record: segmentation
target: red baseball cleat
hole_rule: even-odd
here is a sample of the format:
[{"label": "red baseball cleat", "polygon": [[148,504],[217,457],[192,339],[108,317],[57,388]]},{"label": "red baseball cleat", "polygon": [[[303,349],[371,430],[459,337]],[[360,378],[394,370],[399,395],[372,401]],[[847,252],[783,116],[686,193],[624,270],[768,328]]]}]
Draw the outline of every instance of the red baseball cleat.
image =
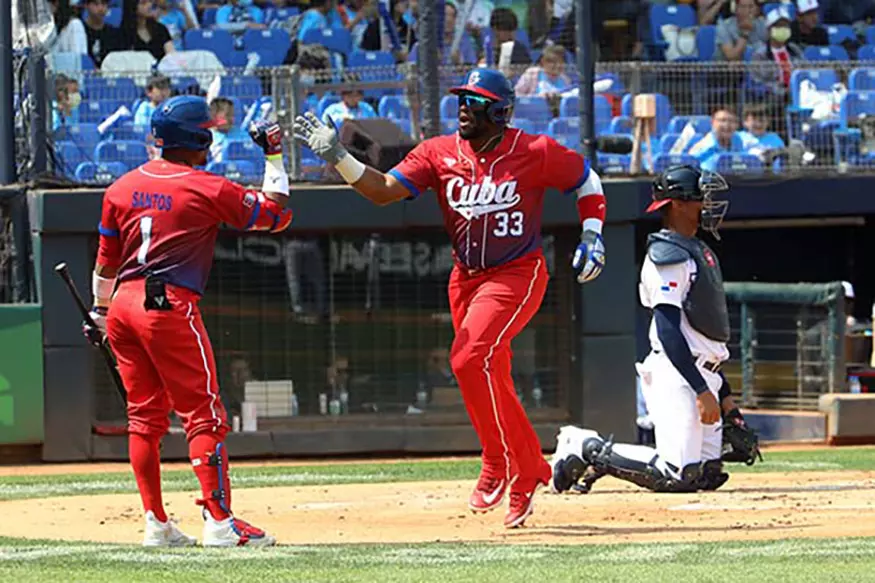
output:
[{"label": "red baseball cleat", "polygon": [[475,488],[469,498],[469,509],[475,513],[479,512],[484,513],[489,511],[499,506],[502,502],[508,487],[514,482],[515,478],[509,480],[505,477],[501,477],[482,471]]},{"label": "red baseball cleat", "polygon": [[534,478],[517,480],[510,488],[510,498],[508,511],[505,516],[504,523],[505,527],[509,529],[516,528],[522,526],[528,517],[532,514],[534,506],[534,495],[539,486],[548,484],[548,479]]}]

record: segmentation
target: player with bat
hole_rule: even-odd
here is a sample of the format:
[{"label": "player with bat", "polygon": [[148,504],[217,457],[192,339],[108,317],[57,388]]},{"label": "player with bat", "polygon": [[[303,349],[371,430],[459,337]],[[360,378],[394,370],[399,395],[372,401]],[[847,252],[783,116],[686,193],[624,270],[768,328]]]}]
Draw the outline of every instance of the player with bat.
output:
[{"label": "player with bat", "polygon": [[604,266],[605,250],[601,232],[607,206],[599,177],[582,156],[544,135],[533,135],[508,127],[514,104],[514,89],[499,71],[475,68],[467,75],[464,84],[450,91],[459,96],[458,133],[424,140],[396,167],[385,174],[354,159],[339,142],[335,129],[322,124],[311,112],[295,120],[295,134],[317,155],[335,166],[340,175],[361,194],[379,206],[416,197],[430,189],[436,194],[453,247],[454,263],[448,290],[455,337],[451,350],[451,365],[483,450],[481,475],[469,499],[469,509],[480,513],[497,508],[509,490],[510,500],[504,523],[509,529],[522,525],[532,512],[534,491],[551,479],[551,468],[542,455],[539,439],[516,395],[511,374],[511,342],[538,310],[545,293],[548,277],[541,242],[541,215],[545,191],[550,187],[575,196],[582,232],[572,265],[581,284],[596,279]]},{"label": "player with bat", "polygon": [[229,429],[224,408],[219,398],[214,355],[198,307],[211,266],[220,223],[246,230],[280,232],[289,226],[292,216],[287,208],[289,183],[283,162],[280,126],[264,121],[251,123],[248,133],[267,155],[262,191],[249,190],[224,178],[194,168],[206,164],[213,123],[206,100],[192,95],[171,98],[155,111],[151,123],[157,146],[162,148],[162,159],[152,160],[121,177],[105,192],[99,228],[100,240],[92,283],[93,301],[92,318],[100,330],[85,325],[85,334],[94,343],[101,342],[105,333],[114,352],[127,395],[129,454],[145,513],[144,546],[185,546],[197,543],[167,518],[162,500],[159,442],[169,429],[169,413],[174,409],[184,425],[193,470],[201,486],[204,523],[203,546],[262,546],[274,544],[276,539],[233,515],[225,436]]}]

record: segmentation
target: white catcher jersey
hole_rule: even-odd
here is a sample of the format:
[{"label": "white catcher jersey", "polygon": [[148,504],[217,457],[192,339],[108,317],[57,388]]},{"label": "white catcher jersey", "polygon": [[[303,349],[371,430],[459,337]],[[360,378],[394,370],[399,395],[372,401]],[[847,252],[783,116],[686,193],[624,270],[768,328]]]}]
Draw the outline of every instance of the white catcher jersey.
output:
[{"label": "white catcher jersey", "polygon": [[[684,262],[670,265],[655,265],[648,256],[642,265],[639,287],[639,297],[643,306],[651,309],[660,304],[672,305],[681,309],[681,331],[694,357],[702,357],[711,362],[721,362],[729,359],[729,351],[726,344],[712,340],[697,331],[691,326],[683,309],[683,302],[697,276],[697,265],[691,258]],[[651,319],[649,338],[652,351],[664,351],[657,334],[655,320]]]}]

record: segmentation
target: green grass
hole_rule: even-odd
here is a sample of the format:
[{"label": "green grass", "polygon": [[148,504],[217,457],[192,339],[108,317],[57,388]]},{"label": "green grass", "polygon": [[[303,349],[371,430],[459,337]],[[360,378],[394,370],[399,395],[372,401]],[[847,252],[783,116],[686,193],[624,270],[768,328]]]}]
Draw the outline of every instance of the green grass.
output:
[{"label": "green grass", "polygon": [[[232,476],[235,488],[401,482],[418,481],[476,479],[479,469],[479,462],[475,460],[448,460],[444,461],[412,461],[405,463],[348,463],[287,467],[234,467],[232,461]],[[136,493],[135,484],[131,472],[100,474],[75,474],[40,476],[0,476],[0,500],[116,493]],[[730,473],[853,470],[875,470],[875,448],[837,448],[824,450],[766,453],[764,462],[748,467],[741,464],[729,464]],[[192,471],[176,470],[163,473],[163,485],[166,492],[196,490],[198,486]]]},{"label": "green grass", "polygon": [[59,581],[108,583],[261,581],[364,582],[538,582],[694,582],[698,583],[723,581],[767,583],[776,582],[862,582],[875,580],[875,539],[839,539],[691,544],[643,544],[567,546],[474,544],[281,546],[269,549],[221,549],[150,550],[124,545],[41,542],[0,539],[0,574],[6,582]]}]

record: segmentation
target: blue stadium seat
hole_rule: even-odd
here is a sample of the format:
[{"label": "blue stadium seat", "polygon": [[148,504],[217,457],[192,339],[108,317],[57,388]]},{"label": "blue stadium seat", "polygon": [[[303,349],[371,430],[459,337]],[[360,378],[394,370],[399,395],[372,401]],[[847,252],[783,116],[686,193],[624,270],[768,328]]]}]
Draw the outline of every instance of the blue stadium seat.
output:
[{"label": "blue stadium seat", "polygon": [[[402,80],[403,78],[395,66],[395,57],[388,51],[364,51],[354,50],[348,57],[347,66],[348,70],[357,75],[361,82],[391,81]],[[373,89],[364,91],[365,97],[377,99],[385,95],[401,93],[401,89],[384,88],[384,89]]]},{"label": "blue stadium seat", "polygon": [[711,119],[707,116],[674,116],[671,120],[666,131],[670,133],[680,134],[688,123],[692,123],[694,128],[697,133],[706,133],[711,131]]},{"label": "blue stadium seat", "polygon": [[514,110],[514,117],[546,122],[552,118],[552,113],[546,98],[539,96],[526,96],[517,98]]},{"label": "blue stadium seat", "polygon": [[87,152],[91,152],[96,144],[100,141],[100,134],[98,131],[96,123],[79,123],[79,124],[60,127],[54,134],[55,141],[70,141],[85,147]]},{"label": "blue stadium seat", "polygon": [[609,89],[603,92],[614,94],[621,94],[625,92],[624,84],[618,73],[597,73],[595,79],[596,82],[610,80],[612,83]]},{"label": "blue stadium seat", "polygon": [[846,61],[850,59],[844,47],[831,45],[829,46],[810,46],[805,48],[803,52],[803,59],[810,61]]},{"label": "blue stadium seat", "polygon": [[830,45],[841,45],[843,41],[848,40],[856,42],[857,38],[852,26],[847,24],[840,24],[836,25],[828,25],[825,27],[827,31]]},{"label": "blue stadium seat", "polygon": [[621,115],[613,117],[609,126],[608,133],[613,134],[632,134],[634,131],[634,120],[630,117]]},{"label": "blue stadium seat", "polygon": [[597,152],[598,170],[602,175],[628,175],[630,171],[631,155],[608,154]]},{"label": "blue stadium seat", "polygon": [[401,118],[399,119],[390,119],[394,124],[398,126],[408,135],[412,136],[412,126],[411,122],[409,118]]},{"label": "blue stadium seat", "polygon": [[540,125],[532,120],[514,117],[511,122],[510,126],[521,130],[526,133],[532,134],[539,133],[537,130],[540,129]]},{"label": "blue stadium seat", "polygon": [[570,117],[575,117],[579,116],[579,97],[576,95],[567,95],[560,98],[559,117],[565,118]]},{"label": "blue stadium seat", "polygon": [[119,162],[125,165],[127,169],[132,169],[148,161],[148,154],[146,145],[142,142],[127,140],[122,140],[118,141],[102,141],[97,144],[94,151],[95,162],[102,164],[114,162]]},{"label": "blue stadium seat", "polygon": [[219,29],[207,30],[209,29],[190,29],[185,32],[184,39],[184,45],[186,50],[205,50],[213,52],[225,66],[232,66],[234,48],[234,41],[233,37],[229,32]]},{"label": "blue stadium seat", "polygon": [[441,135],[447,135],[452,134],[456,132],[458,128],[458,121],[456,117],[451,119],[441,119]]},{"label": "blue stadium seat", "polygon": [[842,118],[847,121],[857,120],[861,116],[871,116],[875,115],[875,91],[849,91],[842,105]]},{"label": "blue stadium seat", "polygon": [[337,95],[332,93],[326,93],[323,97],[319,99],[316,109],[316,115],[321,119],[326,109],[332,104],[340,102],[341,98]]},{"label": "blue stadium seat", "polygon": [[762,161],[756,156],[743,153],[726,153],[718,155],[716,169],[720,173],[725,175],[740,174],[752,175],[762,174],[764,170]]},{"label": "blue stadium seat", "polygon": [[70,178],[74,178],[77,167],[89,157],[91,150],[86,150],[82,145],[69,141],[59,141],[55,143],[54,152],[56,167],[57,171]]},{"label": "blue stadium seat", "polygon": [[[660,93],[656,93],[656,132],[654,137],[660,136],[665,133],[672,116],[672,108],[667,96]],[[632,94],[627,94],[622,98],[621,111],[622,115],[632,117],[632,109],[634,97]]]},{"label": "blue stadium seat", "polygon": [[344,55],[348,55],[352,48],[352,39],[350,34],[346,29],[340,28],[331,28],[319,29],[311,28],[306,31],[301,41],[304,44],[318,44],[323,46],[330,51],[336,52]]},{"label": "blue stadium seat", "polygon": [[875,89],[875,68],[859,68],[852,70],[848,78],[848,87],[849,91],[865,91]]},{"label": "blue stadium seat", "polygon": [[249,75],[226,75],[221,78],[221,86],[220,95],[226,97],[237,98],[244,107],[249,105],[258,99],[262,96],[262,85],[261,80],[257,77]]},{"label": "blue stadium seat", "polygon": [[410,111],[406,97],[394,95],[386,95],[381,98],[378,104],[378,115],[381,117],[395,120],[398,119],[410,119]]},{"label": "blue stadium seat", "polygon": [[117,28],[120,27],[123,15],[123,11],[121,7],[113,7],[108,10],[104,20],[104,24],[110,26]]},{"label": "blue stadium seat", "polygon": [[692,156],[684,154],[678,155],[674,155],[666,153],[661,153],[653,157],[654,172],[659,173],[674,165],[691,165],[697,167],[699,166],[699,162]]},{"label": "blue stadium seat", "polygon": [[868,44],[861,46],[858,50],[858,61],[875,61],[875,44]]},{"label": "blue stadium seat", "polygon": [[806,79],[810,80],[819,90],[830,90],[838,80],[836,71],[832,69],[795,69],[791,75],[791,92],[793,105],[798,106],[799,100],[799,87],[802,81]]},{"label": "blue stadium seat", "polygon": [[567,118],[556,118],[550,121],[547,130],[547,134],[551,136],[558,141],[563,137],[572,136],[575,140],[579,141],[580,131],[580,121],[578,117],[571,117]]},{"label": "blue stadium seat", "polygon": [[133,104],[115,100],[100,100],[98,101],[83,101],[79,108],[80,122],[100,124],[110,115],[123,105],[130,108]]},{"label": "blue stadium seat", "polygon": [[652,33],[652,40],[655,45],[664,45],[664,39],[661,30],[661,26],[669,24],[673,24],[683,28],[696,26],[698,22],[694,8],[687,5],[665,5],[653,4],[650,9],[650,21]]},{"label": "blue stadium seat", "polygon": [[661,137],[660,142],[659,152],[665,154],[669,153],[671,149],[674,145],[677,139],[681,136],[677,133],[666,133]]},{"label": "blue stadium seat", "polygon": [[258,167],[264,163],[264,154],[261,148],[249,139],[243,140],[232,140],[228,142],[225,152],[224,157],[229,160],[240,160],[252,162]]},{"label": "blue stadium seat", "polygon": [[866,32],[865,36],[867,45],[875,45],[875,25],[871,25],[866,28]]},{"label": "blue stadium seat", "polygon": [[[132,122],[127,122],[125,123],[117,124],[110,129],[110,132],[113,140],[121,140],[140,141],[145,142],[147,129],[143,127],[134,126]],[[93,143],[96,144],[98,140]]]},{"label": "blue stadium seat", "polygon": [[92,162],[82,162],[77,167],[75,173],[76,180],[82,182],[87,182],[108,183],[117,179],[127,172],[128,170],[125,164],[118,162],[113,162],[102,164],[96,164]]},{"label": "blue stadium seat", "polygon": [[515,41],[519,42],[525,46],[528,50],[531,46],[530,38],[527,31],[523,27],[519,27],[516,31],[515,37]]},{"label": "blue stadium seat", "polygon": [[[213,7],[211,8],[206,8],[203,12],[200,23],[203,28],[208,29],[215,25],[218,8]],[[191,50],[188,46],[187,49]]]},{"label": "blue stadium seat", "polygon": [[440,107],[440,116],[441,120],[452,120],[457,121],[458,111],[458,96],[454,95],[446,95],[441,98]]},{"label": "blue stadium seat", "polygon": [[712,25],[704,25],[699,27],[696,33],[696,43],[698,55],[697,60],[701,62],[707,62],[711,61],[716,50],[716,26]]},{"label": "blue stadium seat", "polygon": [[258,65],[262,67],[271,66],[278,66],[282,64],[291,44],[289,33],[283,28],[268,28],[259,30],[251,29],[244,31],[243,38],[244,52],[256,51],[260,57]]},{"label": "blue stadium seat", "polygon": [[219,162],[211,162],[206,166],[206,171],[223,176],[235,182],[243,182],[250,181],[259,174],[254,163],[248,160],[238,160],[228,159],[230,160]]},{"label": "blue stadium seat", "polygon": [[112,100],[126,102],[129,106],[137,99],[143,96],[143,91],[136,85],[132,79],[126,78],[107,78],[101,77],[89,76],[84,78],[82,90],[83,99],[96,101],[107,100]]},{"label": "blue stadium seat", "polygon": [[81,54],[81,67],[83,71],[91,71],[96,69],[94,62],[91,57],[87,54]]},{"label": "blue stadium seat", "polygon": [[611,103],[604,95],[594,95],[594,129],[596,136],[609,132],[613,117]]},{"label": "blue stadium seat", "polygon": [[270,25],[274,22],[283,22],[301,13],[299,7],[285,7],[283,8],[269,8],[266,12],[266,24]]}]

